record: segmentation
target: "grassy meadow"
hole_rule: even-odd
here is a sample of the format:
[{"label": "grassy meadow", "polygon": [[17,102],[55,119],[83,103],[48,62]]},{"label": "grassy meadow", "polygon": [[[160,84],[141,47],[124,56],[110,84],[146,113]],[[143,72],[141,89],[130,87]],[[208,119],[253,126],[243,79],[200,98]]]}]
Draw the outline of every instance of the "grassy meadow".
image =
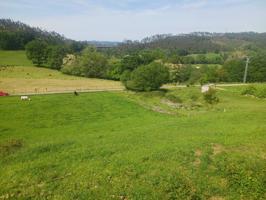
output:
[{"label": "grassy meadow", "polygon": [[7,66],[5,65],[12,66],[33,66],[32,62],[29,60],[28,59],[26,55],[26,52],[21,50],[22,51],[15,50],[17,51],[8,51],[0,50],[0,66]]},{"label": "grassy meadow", "polygon": [[57,70],[53,70],[45,68],[33,67],[5,67],[0,70],[0,89],[7,92],[11,94],[35,93],[64,92],[78,90],[102,90],[123,89],[123,88],[120,82],[100,79],[87,78],[71,76],[63,74]]},{"label": "grassy meadow", "polygon": [[[158,91],[138,93],[125,91],[81,93],[77,96],[70,94],[31,95],[31,101],[21,101],[19,96],[0,97],[0,199],[120,199],[124,200],[137,199],[204,199],[215,200],[238,199],[266,199],[266,134],[266,101],[262,98],[256,98],[251,95],[241,95],[247,86],[228,86],[216,86],[220,103],[210,106],[205,103],[199,87],[169,88]],[[51,69],[35,67],[28,61],[23,51],[0,51],[0,90],[6,91],[12,94],[57,92],[79,90],[124,89],[119,82],[70,76]],[[264,94],[266,84],[257,84],[255,94]]]},{"label": "grassy meadow", "polygon": [[123,89],[121,83],[117,81],[104,80],[100,79],[87,78],[72,76],[64,74],[59,71],[46,68],[38,67],[33,66],[31,62],[26,57],[25,51],[0,51],[0,91],[4,91],[10,94],[37,93],[43,93],[64,92],[78,90],[104,90]]},{"label": "grassy meadow", "polygon": [[259,99],[240,95],[239,89],[233,87],[219,88],[218,95],[220,102],[215,106],[205,106],[198,87],[191,87],[148,93],[114,92],[83,93],[78,96],[70,94],[61,94],[32,96],[30,101],[21,101],[17,96],[0,98],[0,108],[1,112],[0,129],[0,199],[157,199],[266,199],[266,194],[265,182],[266,178],[266,104],[265,99]]}]

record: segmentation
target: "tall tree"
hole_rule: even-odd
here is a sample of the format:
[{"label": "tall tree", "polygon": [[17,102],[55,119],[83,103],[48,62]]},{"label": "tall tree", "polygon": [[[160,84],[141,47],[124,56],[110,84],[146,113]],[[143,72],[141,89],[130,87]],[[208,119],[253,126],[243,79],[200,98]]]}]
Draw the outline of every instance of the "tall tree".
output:
[{"label": "tall tree", "polygon": [[45,64],[47,62],[48,52],[47,47],[48,47],[47,43],[41,40],[34,40],[30,42],[26,45],[26,54],[29,59],[37,66],[41,66]]}]

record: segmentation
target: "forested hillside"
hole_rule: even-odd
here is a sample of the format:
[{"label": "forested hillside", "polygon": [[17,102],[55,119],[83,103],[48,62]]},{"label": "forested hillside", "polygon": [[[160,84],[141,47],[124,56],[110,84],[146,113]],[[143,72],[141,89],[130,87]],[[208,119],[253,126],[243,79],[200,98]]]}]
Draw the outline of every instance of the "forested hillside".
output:
[{"label": "forested hillside", "polygon": [[0,50],[23,50],[26,44],[31,41],[36,39],[40,39],[45,41],[51,45],[66,45],[75,50],[81,50],[85,46],[89,44],[98,47],[113,47],[119,44],[117,42],[101,41],[76,41],[69,39],[58,33],[54,31],[47,31],[38,27],[32,27],[28,25],[18,21],[14,21],[10,19],[0,19]]},{"label": "forested hillside", "polygon": [[45,40],[47,42],[51,44],[58,44],[71,43],[72,41],[67,39],[63,36],[55,32],[49,32],[44,30],[40,28],[32,27],[20,22],[16,22],[9,19],[0,19],[0,49],[5,50],[20,50],[24,49],[26,44],[31,41],[38,38],[39,39]]},{"label": "forested hillside", "polygon": [[199,32],[195,32],[195,33],[175,35],[168,34],[164,35],[157,35],[145,38],[140,41],[132,41],[128,40],[121,44],[118,48],[119,53],[128,53],[145,49],[160,48],[169,51],[174,51],[179,50],[179,54],[190,53],[204,53],[211,52],[232,51],[238,49],[244,50],[249,49],[266,48],[266,33],[245,32],[241,33],[217,33]]}]

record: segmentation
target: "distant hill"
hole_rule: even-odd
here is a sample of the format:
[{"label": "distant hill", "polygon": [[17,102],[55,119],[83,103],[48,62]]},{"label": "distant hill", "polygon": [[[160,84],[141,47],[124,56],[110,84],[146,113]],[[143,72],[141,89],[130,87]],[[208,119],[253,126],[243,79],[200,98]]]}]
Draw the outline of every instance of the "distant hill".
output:
[{"label": "distant hill", "polygon": [[5,50],[20,50],[24,49],[25,45],[29,42],[35,39],[39,38],[44,40],[51,44],[59,44],[70,43],[73,41],[68,39],[67,39],[62,35],[53,31],[51,32],[44,30],[40,28],[32,27],[28,25],[18,21],[14,21],[10,19],[0,19],[0,49]]},{"label": "distant hill", "polygon": [[121,42],[113,41],[88,41],[88,44],[101,48],[101,47],[104,48],[109,48],[119,46],[117,45],[121,44]]},{"label": "distant hill", "polygon": [[44,40],[50,44],[66,44],[70,45],[74,43],[74,46],[87,45],[91,45],[102,48],[100,47],[108,48],[117,46],[120,42],[104,41],[76,41],[69,39],[58,33],[53,31],[47,31],[38,27],[32,27],[24,23],[18,21],[14,21],[10,19],[0,19],[0,50],[23,50],[26,44],[31,41],[38,38]]},{"label": "distant hill", "polygon": [[127,41],[123,43],[118,46],[118,50],[121,52],[132,52],[144,49],[148,49],[157,48],[168,50],[184,50],[193,53],[219,52],[224,51],[229,51],[245,49],[263,48],[266,49],[266,33],[245,32],[239,33],[219,33],[199,32],[195,32],[196,33],[174,35],[168,34],[160,35],[156,35],[149,37],[145,38],[140,41]]},{"label": "distant hill", "polygon": [[92,45],[98,48],[112,48],[121,54],[125,54],[134,52],[145,49],[151,49],[158,48],[170,51],[181,50],[191,53],[199,53],[214,52],[229,51],[247,49],[266,48],[266,33],[247,32],[237,33],[219,33],[197,32],[186,34],[173,35],[169,34],[157,35],[147,37],[140,41],[127,41],[123,42],[109,41],[77,41],[69,39],[60,34],[53,31],[47,31],[37,27],[33,27],[18,21],[14,21],[10,19],[0,19],[0,50],[23,50],[28,42],[38,38],[46,41],[50,44],[63,44],[71,46],[74,49],[80,50],[87,45]]}]

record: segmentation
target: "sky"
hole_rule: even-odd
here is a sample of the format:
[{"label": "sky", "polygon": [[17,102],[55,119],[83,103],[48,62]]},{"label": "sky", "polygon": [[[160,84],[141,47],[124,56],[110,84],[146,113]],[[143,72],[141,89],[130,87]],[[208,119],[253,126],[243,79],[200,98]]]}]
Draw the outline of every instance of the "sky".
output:
[{"label": "sky", "polygon": [[79,40],[122,41],[128,39],[135,40],[139,40],[145,37],[157,34],[174,34],[195,32],[199,31],[210,32],[242,32],[247,31],[266,32],[266,0],[40,0],[0,0],[0,18],[8,18],[26,23],[33,26],[37,26],[50,31],[55,31],[69,38]]}]

